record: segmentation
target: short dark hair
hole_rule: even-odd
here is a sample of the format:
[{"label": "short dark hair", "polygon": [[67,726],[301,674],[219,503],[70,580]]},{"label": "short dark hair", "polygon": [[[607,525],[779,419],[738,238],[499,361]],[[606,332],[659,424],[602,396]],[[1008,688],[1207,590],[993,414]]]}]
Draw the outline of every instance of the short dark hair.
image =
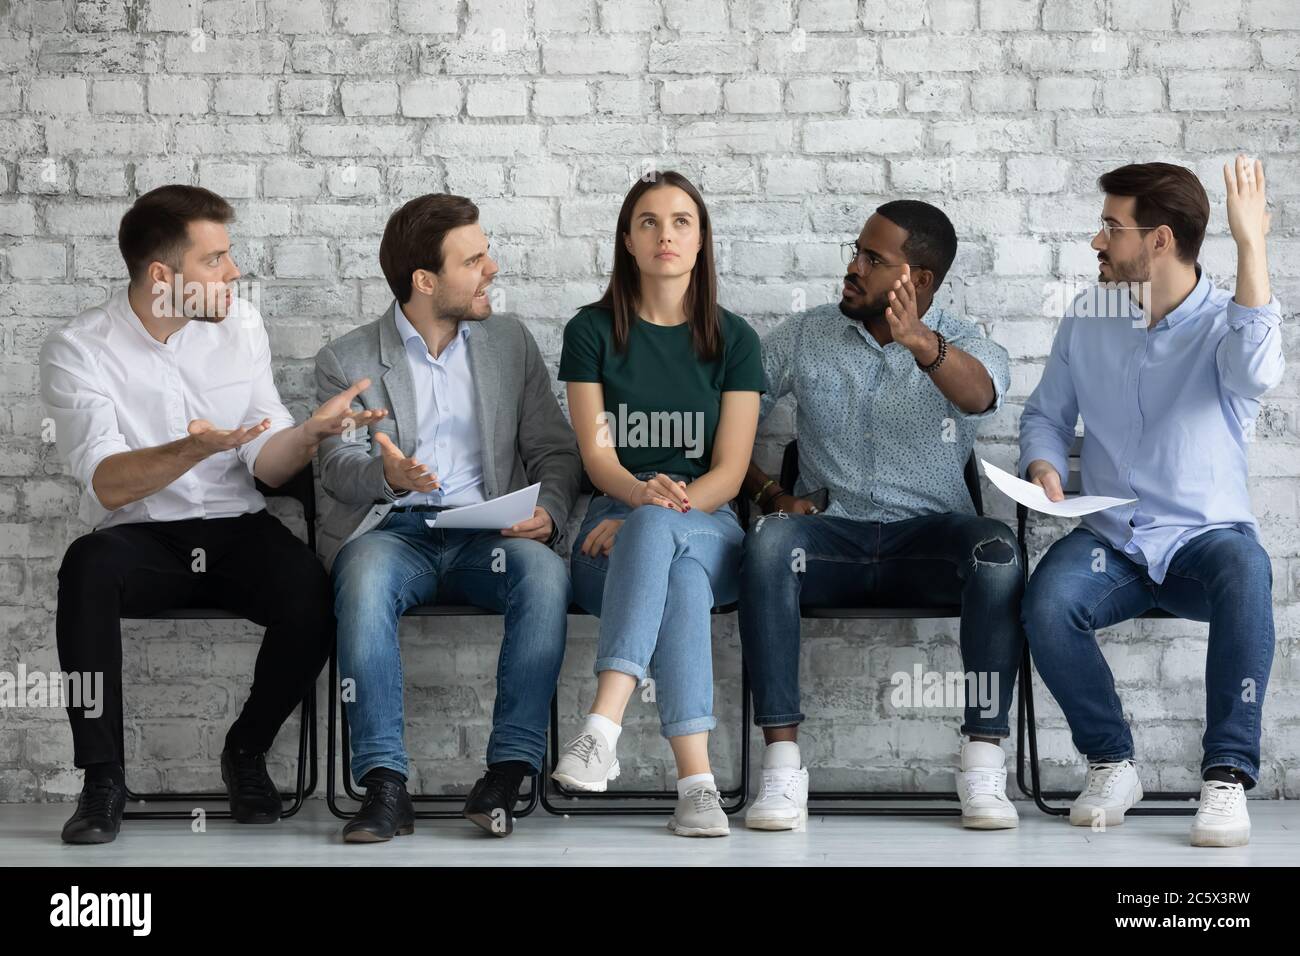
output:
[{"label": "short dark hair", "polygon": [[1148,227],[1168,226],[1175,238],[1179,260],[1193,265],[1196,261],[1204,238],[1210,214],[1209,200],[1202,184],[1191,170],[1174,164],[1155,162],[1127,165],[1103,174],[1098,178],[1098,186],[1108,195],[1135,198],[1134,219],[1137,226]]},{"label": "short dark hair", "polygon": [[476,223],[479,217],[478,207],[468,198],[449,194],[427,194],[408,201],[389,217],[380,245],[379,259],[382,270],[395,297],[401,303],[406,303],[412,295],[412,274],[417,268],[440,274],[444,264],[443,242],[447,233],[455,228]]},{"label": "short dark hair", "polygon": [[122,218],[118,233],[118,244],[132,282],[139,280],[153,261],[160,261],[176,269],[180,268],[180,260],[189,244],[188,225],[194,221],[211,221],[225,224],[235,220],[234,208],[224,199],[206,188],[179,184],[171,184],[156,188],[139,196]]},{"label": "short dark hair", "polygon": [[958,242],[953,224],[944,212],[931,204],[917,200],[895,200],[878,207],[875,212],[906,231],[908,235],[902,248],[908,260],[934,273],[934,284],[936,288],[942,283],[956,255]]}]

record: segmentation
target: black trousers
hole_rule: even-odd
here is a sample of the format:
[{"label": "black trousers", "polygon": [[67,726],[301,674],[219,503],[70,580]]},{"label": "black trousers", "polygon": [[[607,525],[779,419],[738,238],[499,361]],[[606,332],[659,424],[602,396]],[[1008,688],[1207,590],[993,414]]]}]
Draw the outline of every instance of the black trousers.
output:
[{"label": "black trousers", "polygon": [[75,766],[123,760],[121,617],[181,607],[216,607],[236,613],[267,628],[255,664],[252,687],[243,710],[227,734],[227,743],[260,752],[269,749],[281,725],[304,698],[328,657],[335,637],[330,580],[316,555],[266,510],[238,517],[120,524],[79,537],[68,549],[59,570],[56,631],[62,671],[103,673],[103,711],[96,717],[69,706]]}]

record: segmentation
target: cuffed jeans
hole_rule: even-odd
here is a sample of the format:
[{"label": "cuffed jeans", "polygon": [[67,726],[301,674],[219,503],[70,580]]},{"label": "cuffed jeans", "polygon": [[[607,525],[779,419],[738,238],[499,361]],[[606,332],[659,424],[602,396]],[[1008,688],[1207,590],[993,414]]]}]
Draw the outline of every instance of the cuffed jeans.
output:
[{"label": "cuffed jeans", "polygon": [[1203,738],[1202,771],[1215,766],[1233,767],[1249,775],[1248,790],[1258,780],[1262,707],[1274,650],[1271,562],[1256,539],[1237,529],[1215,529],[1193,537],[1175,553],[1162,584],[1153,583],[1146,568],[1081,527],[1054,543],[1037,567],[1029,583],[1023,609],[1024,623],[1035,665],[1066,716],[1076,748],[1091,761],[1116,761],[1134,757],[1134,744],[1110,671],[1096,640],[1095,630],[1114,625],[1157,607],[1184,619],[1210,622],[1206,666],[1206,728]]},{"label": "cuffed jeans", "polygon": [[[711,615],[714,606],[735,602],[744,533],[730,504],[709,513],[693,508],[685,514],[657,506],[631,507],[609,496],[594,496],[574,543],[571,564],[575,602],[601,620],[595,673],[613,669],[640,680],[649,673],[653,678],[663,737],[670,738],[714,729]],[[604,519],[623,519],[610,555],[593,557],[581,553],[582,541]]]},{"label": "cuffed jeans", "polygon": [[426,526],[427,513],[393,511],[376,527],[345,545],[333,568],[340,678],[355,680],[355,702],[348,702],[352,776],[359,781],[371,769],[382,766],[408,776],[408,759],[403,740],[403,671],[398,635],[398,620],[409,606],[435,603],[468,604],[505,614],[504,635],[499,654],[493,724],[486,755],[488,764],[513,760],[525,761],[536,771],[542,767],[551,701],[563,659],[570,589],[563,559],[541,542],[484,531],[438,530]]},{"label": "cuffed jeans", "polygon": [[935,514],[888,523],[866,522],[824,515],[777,514],[761,517],[746,539],[739,614],[740,630],[757,726],[787,726],[803,722],[799,693],[800,607],[961,605],[960,643],[964,667],[975,677],[974,686],[988,688],[990,700],[980,702],[967,695],[962,735],[998,738],[1009,736],[1009,709],[1024,642],[1019,618],[1023,584],[1018,547],[1009,527],[994,519],[958,513]]}]

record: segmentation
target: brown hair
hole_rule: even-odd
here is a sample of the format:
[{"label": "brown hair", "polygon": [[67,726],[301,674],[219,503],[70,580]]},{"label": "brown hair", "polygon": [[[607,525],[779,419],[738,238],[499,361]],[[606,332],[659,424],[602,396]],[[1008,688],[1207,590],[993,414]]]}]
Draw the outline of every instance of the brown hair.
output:
[{"label": "brown hair", "polygon": [[476,223],[479,217],[478,207],[468,198],[449,194],[427,194],[410,200],[393,213],[388,221],[380,244],[379,259],[382,270],[395,297],[401,303],[406,303],[412,295],[412,273],[419,268],[439,274],[444,266],[443,244],[446,234],[455,228]]},{"label": "brown hair", "polygon": [[180,269],[181,259],[189,244],[188,223],[195,221],[211,221],[225,224],[235,220],[234,210],[225,199],[205,188],[179,184],[172,184],[156,188],[138,197],[121,219],[118,234],[118,244],[132,282],[139,280],[153,261],[160,261],[174,269]]},{"label": "brown hair", "polygon": [[617,219],[612,276],[603,297],[591,306],[607,309],[613,313],[615,345],[618,351],[625,353],[631,324],[636,316],[640,295],[640,274],[634,257],[623,240],[631,232],[631,220],[637,201],[649,190],[664,186],[674,186],[687,193],[699,210],[701,245],[691,276],[684,303],[695,352],[702,361],[713,361],[720,355],[722,342],[711,226],[705,203],[696,187],[680,173],[673,171],[652,171],[641,177],[632,187],[625,198]]},{"label": "brown hair", "polygon": [[1135,198],[1134,218],[1137,225],[1150,228],[1167,225],[1175,237],[1179,261],[1195,264],[1204,237],[1210,213],[1208,197],[1200,181],[1189,169],[1173,164],[1156,162],[1127,165],[1103,174],[1098,181],[1099,187],[1109,195]]}]

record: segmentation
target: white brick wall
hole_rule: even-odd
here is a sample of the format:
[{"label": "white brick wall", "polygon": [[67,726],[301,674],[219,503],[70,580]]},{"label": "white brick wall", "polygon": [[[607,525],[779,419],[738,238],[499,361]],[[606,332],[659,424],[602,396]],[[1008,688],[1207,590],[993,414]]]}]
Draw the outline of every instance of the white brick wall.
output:
[{"label": "white brick wall", "polygon": [[[447,188],[476,198],[503,265],[504,308],[526,316],[554,368],[564,321],[603,287],[615,214],[630,176],[650,166],[681,168],[704,189],[716,221],[723,301],[765,331],[800,300],[811,306],[832,298],[842,268],[835,249],[880,201],[906,194],[941,203],[957,222],[963,249],[942,299],[982,324],[1015,358],[1012,402],[984,429],[980,453],[1005,467],[1014,460],[1019,406],[1040,375],[1056,319],[1043,309],[1056,280],[1093,270],[1086,243],[1099,206],[1095,176],[1122,161],[1168,159],[1196,168],[1216,205],[1204,259],[1225,283],[1233,277],[1218,165],[1238,149],[1265,159],[1274,204],[1273,283],[1287,310],[1288,376],[1265,400],[1252,457],[1252,494],[1274,564],[1278,653],[1266,706],[1262,795],[1300,797],[1300,454],[1300,369],[1293,315],[1300,299],[1299,8],[1292,0],[601,0],[137,0],[25,0],[0,6],[0,668],[54,668],[55,575],[64,548],[86,529],[72,520],[76,490],[41,431],[35,359],[43,335],[124,279],[114,240],[119,217],[135,195],[167,181],[204,183],[234,200],[236,255],[246,274],[261,279],[282,394],[300,416],[312,401],[311,359],[319,345],[372,317],[389,299],[375,256],[385,217],[407,197]],[[919,660],[930,670],[958,667],[954,621],[875,625],[824,623],[804,628],[805,752],[822,786],[948,788],[955,715],[899,716],[888,707],[889,676]],[[260,631],[247,624],[128,625],[124,646],[130,776],[139,789],[214,787],[220,738],[244,697]],[[499,623],[405,624],[409,737],[419,787],[455,790],[475,776],[487,738]],[[1132,718],[1149,790],[1194,787],[1202,721],[1204,624],[1140,621],[1110,629],[1103,641]],[[0,801],[66,797],[78,788],[62,712],[0,710]],[[735,769],[739,651],[734,620],[717,622],[718,729],[712,750],[723,779]],[[623,749],[630,785],[668,782],[672,764],[650,707],[634,702]],[[573,618],[559,701],[568,727],[591,696],[595,622]],[[1060,715],[1038,686],[1048,785],[1069,785],[1078,770]],[[286,729],[275,758],[285,783],[294,740]],[[1063,528],[1041,521],[1032,535],[1036,552]],[[1012,518],[1005,499],[987,494],[995,515]]]}]

